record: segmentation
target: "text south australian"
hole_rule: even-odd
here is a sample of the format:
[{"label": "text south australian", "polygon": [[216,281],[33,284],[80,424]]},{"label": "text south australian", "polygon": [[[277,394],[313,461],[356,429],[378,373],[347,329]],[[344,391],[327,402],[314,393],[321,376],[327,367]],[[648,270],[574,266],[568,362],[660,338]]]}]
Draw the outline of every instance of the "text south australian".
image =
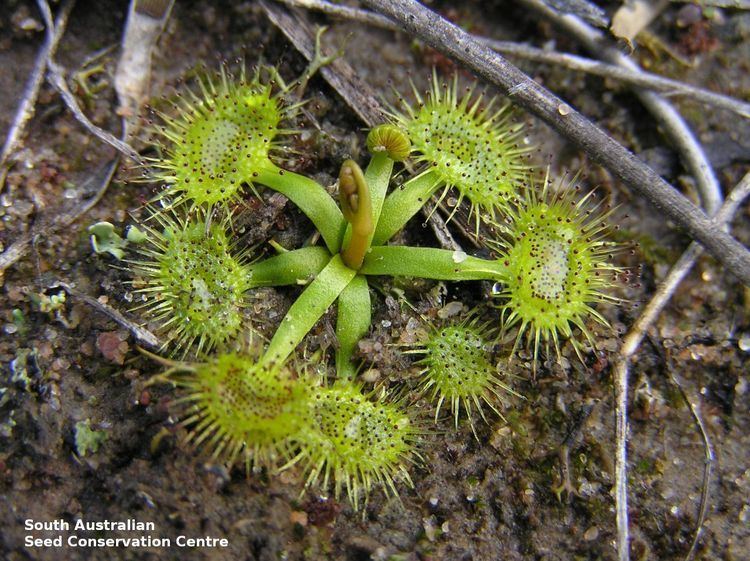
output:
[{"label": "text south australian", "polygon": [[47,521],[37,521],[29,519],[25,520],[26,531],[70,531],[71,529],[75,531],[155,531],[155,523],[149,521],[145,522],[132,519],[128,519],[124,521],[105,520],[91,521],[80,519],[76,520],[72,523],[62,519],[58,519]]}]

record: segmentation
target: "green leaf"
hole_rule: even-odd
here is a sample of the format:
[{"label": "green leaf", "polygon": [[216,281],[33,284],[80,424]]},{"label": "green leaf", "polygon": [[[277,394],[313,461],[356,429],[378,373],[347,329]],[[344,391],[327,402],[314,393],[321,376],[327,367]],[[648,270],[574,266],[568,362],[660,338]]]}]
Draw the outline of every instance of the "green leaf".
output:
[{"label": "green leaf", "polygon": [[253,178],[253,181],[264,185],[282,194],[292,201],[310,219],[321,234],[329,250],[333,254],[340,250],[346,223],[340,209],[334,200],[320,184],[308,178],[290,171],[269,167],[261,169]]},{"label": "green leaf", "polygon": [[368,283],[364,276],[357,275],[342,292],[338,301],[338,311],[336,333],[339,345],[336,355],[336,364],[337,376],[342,379],[353,379],[356,373],[357,367],[351,360],[360,339],[366,335],[371,325],[371,302]]},{"label": "green leaf", "polygon": [[148,236],[143,232],[133,225],[131,225],[127,230],[126,236],[126,240],[131,243],[138,244],[146,242],[148,240]]},{"label": "green leaf", "polygon": [[409,220],[423,207],[441,184],[440,179],[431,169],[408,181],[402,186],[390,194],[384,201],[380,218],[377,224],[375,233],[373,237],[372,244],[376,246],[383,244],[404,227]]},{"label": "green leaf", "polygon": [[253,288],[265,286],[282,286],[306,284],[325,268],[332,258],[326,247],[314,246],[286,252],[257,263],[248,266],[248,288]]},{"label": "green leaf", "polygon": [[[373,223],[377,226],[379,222],[391,177],[393,166],[393,161],[384,153],[374,154],[369,164],[365,173],[365,178],[370,189],[372,204]],[[374,236],[371,236],[371,243]]]},{"label": "green leaf", "polygon": [[93,250],[98,254],[105,253],[109,253],[120,261],[124,256],[124,249],[127,245],[127,241],[122,238],[115,230],[115,228],[110,222],[100,222],[89,226],[88,231],[91,235],[91,242]]},{"label": "green leaf", "polygon": [[466,255],[464,252],[431,248],[400,246],[374,246],[365,257],[364,263],[359,272],[365,275],[375,275],[404,276],[453,281],[478,280],[500,280],[506,268],[504,264],[499,261],[486,260]]},{"label": "green leaf", "polygon": [[355,271],[347,267],[343,262],[341,257],[337,253],[315,279],[303,292],[290,308],[286,315],[281,322],[269,345],[264,358],[265,362],[284,362],[310,330],[356,275]]}]

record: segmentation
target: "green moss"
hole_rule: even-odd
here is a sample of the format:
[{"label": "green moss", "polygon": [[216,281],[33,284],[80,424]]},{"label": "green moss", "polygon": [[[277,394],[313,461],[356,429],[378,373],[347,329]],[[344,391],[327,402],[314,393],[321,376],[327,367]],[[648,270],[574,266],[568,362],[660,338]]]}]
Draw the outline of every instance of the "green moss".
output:
[{"label": "green moss", "polygon": [[91,428],[90,419],[77,422],[74,428],[75,445],[78,456],[83,457],[97,452],[102,444],[107,440],[108,436],[107,432],[102,430],[96,430]]}]

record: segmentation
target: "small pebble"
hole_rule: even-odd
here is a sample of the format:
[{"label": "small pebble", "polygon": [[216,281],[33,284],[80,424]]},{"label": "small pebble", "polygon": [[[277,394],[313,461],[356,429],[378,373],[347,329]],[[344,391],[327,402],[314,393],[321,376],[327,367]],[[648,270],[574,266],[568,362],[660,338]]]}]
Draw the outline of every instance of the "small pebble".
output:
[{"label": "small pebble", "polygon": [[593,527],[588,528],[583,535],[583,539],[587,541],[592,541],[597,539],[599,535],[599,531],[597,527],[595,526],[591,526]]}]

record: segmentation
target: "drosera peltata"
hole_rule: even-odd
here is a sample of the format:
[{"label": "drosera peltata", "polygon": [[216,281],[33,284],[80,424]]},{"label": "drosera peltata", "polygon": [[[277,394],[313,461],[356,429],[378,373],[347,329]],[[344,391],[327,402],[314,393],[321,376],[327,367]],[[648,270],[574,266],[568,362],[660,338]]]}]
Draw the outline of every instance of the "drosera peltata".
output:
[{"label": "drosera peltata", "polygon": [[[176,105],[160,137],[168,143],[154,179],[167,184],[152,217],[139,227],[149,240],[140,246],[141,258],[128,260],[149,302],[146,313],[170,333],[167,352],[182,352],[186,362],[167,362],[168,370],[154,380],[173,382],[181,395],[180,419],[189,427],[191,442],[226,464],[244,463],[248,471],[302,467],[306,488],[331,486],[336,497],[346,492],[354,509],[363,507],[375,486],[397,496],[399,480],[410,484],[409,466],[418,460],[419,421],[403,411],[409,395],[393,402],[386,391],[366,391],[356,379],[362,365],[357,358],[359,341],[370,331],[373,311],[371,288],[374,277],[409,277],[447,281],[490,281],[497,309],[491,328],[471,318],[433,326],[427,339],[414,348],[423,380],[411,398],[428,393],[438,418],[443,406],[450,409],[454,428],[465,414],[476,436],[478,417],[488,421],[488,411],[501,418],[501,403],[516,398],[495,357],[512,355],[523,338],[533,344],[536,365],[541,341],[552,341],[558,353],[564,338],[582,355],[576,332],[593,341],[589,323],[607,324],[595,305],[619,300],[610,294],[619,270],[612,262],[606,213],[590,208],[589,196],[579,197],[575,189],[553,193],[549,178],[540,186],[532,182],[533,168],[525,132],[510,108],[469,89],[461,95],[456,81],[444,86],[434,76],[431,90],[412,106],[404,102],[388,116],[391,122],[372,128],[366,141],[372,158],[362,169],[354,159],[343,161],[338,176],[338,203],[323,184],[283,168],[287,143],[276,139],[295,132],[283,124],[301,105],[287,102],[276,72],[264,68],[249,79],[223,71],[218,80],[202,82],[202,93]],[[289,250],[272,243],[277,254],[252,262],[248,249],[235,247],[234,210],[250,183],[259,192],[265,188],[282,193],[309,218],[322,242]],[[394,238],[423,206],[439,203],[453,187],[469,205],[475,240],[487,245],[480,258],[460,250],[395,244]],[[305,285],[264,347],[248,357],[240,343],[253,328],[246,301],[257,287],[299,287],[302,278]],[[306,374],[311,362],[299,347],[333,304],[337,305],[335,320],[335,376],[322,350],[314,355],[324,377]],[[511,350],[495,332],[518,330]],[[394,175],[418,172],[391,189]]]}]

